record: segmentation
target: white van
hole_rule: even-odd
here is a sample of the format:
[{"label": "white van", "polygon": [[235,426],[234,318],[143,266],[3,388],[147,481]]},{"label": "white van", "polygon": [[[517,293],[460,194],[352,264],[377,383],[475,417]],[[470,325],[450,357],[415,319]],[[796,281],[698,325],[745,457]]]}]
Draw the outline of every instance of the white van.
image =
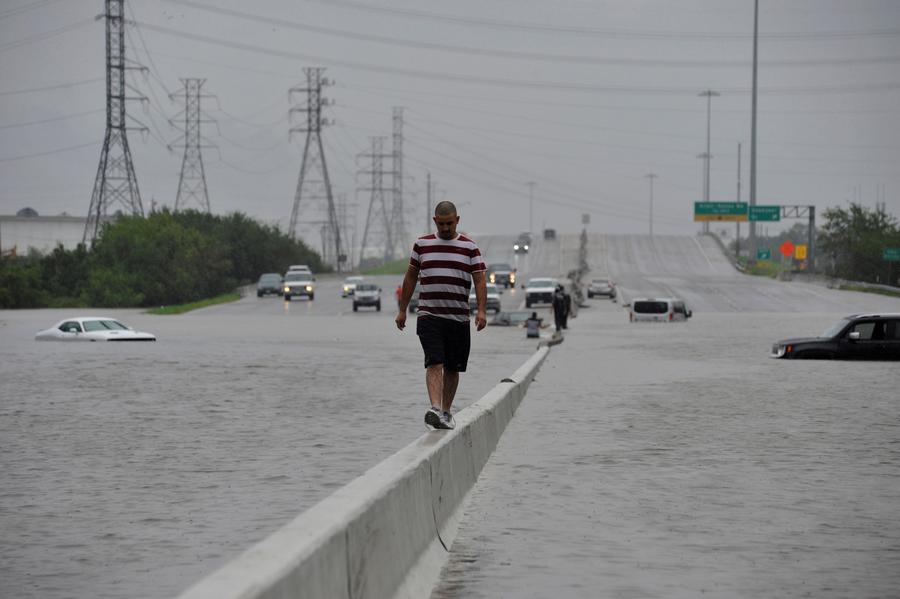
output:
[{"label": "white van", "polygon": [[630,322],[662,322],[685,321],[692,316],[691,310],[687,309],[684,301],[677,298],[636,298],[628,305]]}]

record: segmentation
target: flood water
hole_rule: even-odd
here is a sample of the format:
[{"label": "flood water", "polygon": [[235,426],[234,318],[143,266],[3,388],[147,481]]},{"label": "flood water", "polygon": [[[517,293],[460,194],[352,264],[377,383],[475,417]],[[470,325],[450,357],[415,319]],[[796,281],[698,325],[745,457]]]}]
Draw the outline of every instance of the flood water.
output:
[{"label": "flood water", "polygon": [[[390,300],[384,312],[352,312],[333,281],[324,283],[315,304],[248,297],[238,303],[178,316],[151,316],[135,311],[102,311],[159,337],[156,343],[66,343],[33,341],[34,333],[74,314],[71,310],[3,311],[0,320],[0,598],[170,597],[182,590],[425,432],[422,418],[427,407],[422,359],[412,317],[405,333],[396,331]],[[469,372],[462,377],[455,407],[464,408],[517,368],[536,348],[519,330],[491,328],[474,335]]]}]

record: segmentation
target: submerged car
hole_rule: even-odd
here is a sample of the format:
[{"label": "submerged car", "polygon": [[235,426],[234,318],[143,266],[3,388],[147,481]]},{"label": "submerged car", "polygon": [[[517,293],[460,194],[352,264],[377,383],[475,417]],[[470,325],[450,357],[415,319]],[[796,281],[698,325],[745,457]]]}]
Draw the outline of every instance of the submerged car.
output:
[{"label": "submerged car", "polygon": [[37,333],[35,339],[41,341],[53,340],[58,341],[156,341],[155,335],[145,332],[136,331],[115,319],[107,317],[75,317],[60,321],[50,328]]},{"label": "submerged car", "polygon": [[310,301],[314,300],[314,284],[315,278],[311,273],[302,271],[290,271],[284,276],[283,288],[284,300],[289,301],[294,297],[302,295],[306,296]]},{"label": "submerged car", "polygon": [[278,273],[265,273],[260,276],[257,285],[257,296],[260,297],[270,294],[280,295],[282,292],[282,287],[283,281],[282,276]]},{"label": "submerged car", "polygon": [[[487,293],[486,304],[486,311],[492,311],[496,314],[501,311],[500,292],[496,284],[487,283],[486,286]],[[474,285],[470,290],[468,302],[469,302],[470,311],[474,313],[477,309],[477,298],[475,293]]]},{"label": "submerged car", "polygon": [[592,298],[595,296],[604,296],[613,299],[616,297],[616,292],[615,283],[607,277],[593,278],[588,287],[587,292],[588,298]]},{"label": "submerged car", "polygon": [[526,301],[526,307],[530,308],[533,305],[540,303],[552,303],[553,299],[553,295],[558,285],[558,281],[553,278],[533,278],[528,281],[525,289]]},{"label": "submerged car", "polygon": [[888,313],[886,314],[861,314],[845,317],[822,333],[820,337],[787,339],[774,343],[769,357],[784,359],[841,359],[864,360],[900,360],[900,313]]},{"label": "submerged car", "polygon": [[358,284],[364,280],[362,276],[352,276],[346,278],[343,283],[341,293],[342,297],[352,296]]},{"label": "submerged car", "polygon": [[375,284],[369,283],[360,283],[356,285],[353,302],[353,310],[358,311],[359,306],[368,306],[375,307],[377,311],[381,311],[381,288]]},{"label": "submerged car", "polygon": [[686,307],[685,302],[677,298],[637,298],[625,306],[629,309],[629,321],[634,322],[682,322],[692,317],[692,311]]}]

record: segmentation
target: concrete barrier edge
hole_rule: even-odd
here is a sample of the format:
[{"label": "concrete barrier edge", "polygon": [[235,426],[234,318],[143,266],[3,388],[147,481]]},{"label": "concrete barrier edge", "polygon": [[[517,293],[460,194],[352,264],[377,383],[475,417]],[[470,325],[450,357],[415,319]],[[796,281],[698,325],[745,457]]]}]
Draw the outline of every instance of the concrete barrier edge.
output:
[{"label": "concrete barrier edge", "polygon": [[285,599],[289,597],[366,598],[416,598],[428,595],[440,572],[457,532],[464,502],[550,349],[543,346],[507,379],[456,415],[456,430],[429,432],[367,471],[181,594],[178,599]]}]

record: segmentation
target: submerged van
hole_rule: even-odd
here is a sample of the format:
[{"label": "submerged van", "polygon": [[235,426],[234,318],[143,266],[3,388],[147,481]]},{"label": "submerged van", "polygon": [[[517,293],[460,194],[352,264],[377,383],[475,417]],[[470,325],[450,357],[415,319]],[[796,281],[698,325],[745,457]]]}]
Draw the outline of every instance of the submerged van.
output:
[{"label": "submerged van", "polygon": [[685,321],[692,316],[691,310],[687,309],[684,301],[676,298],[635,298],[629,306],[629,319],[633,322],[645,321],[650,322],[662,322]]}]

